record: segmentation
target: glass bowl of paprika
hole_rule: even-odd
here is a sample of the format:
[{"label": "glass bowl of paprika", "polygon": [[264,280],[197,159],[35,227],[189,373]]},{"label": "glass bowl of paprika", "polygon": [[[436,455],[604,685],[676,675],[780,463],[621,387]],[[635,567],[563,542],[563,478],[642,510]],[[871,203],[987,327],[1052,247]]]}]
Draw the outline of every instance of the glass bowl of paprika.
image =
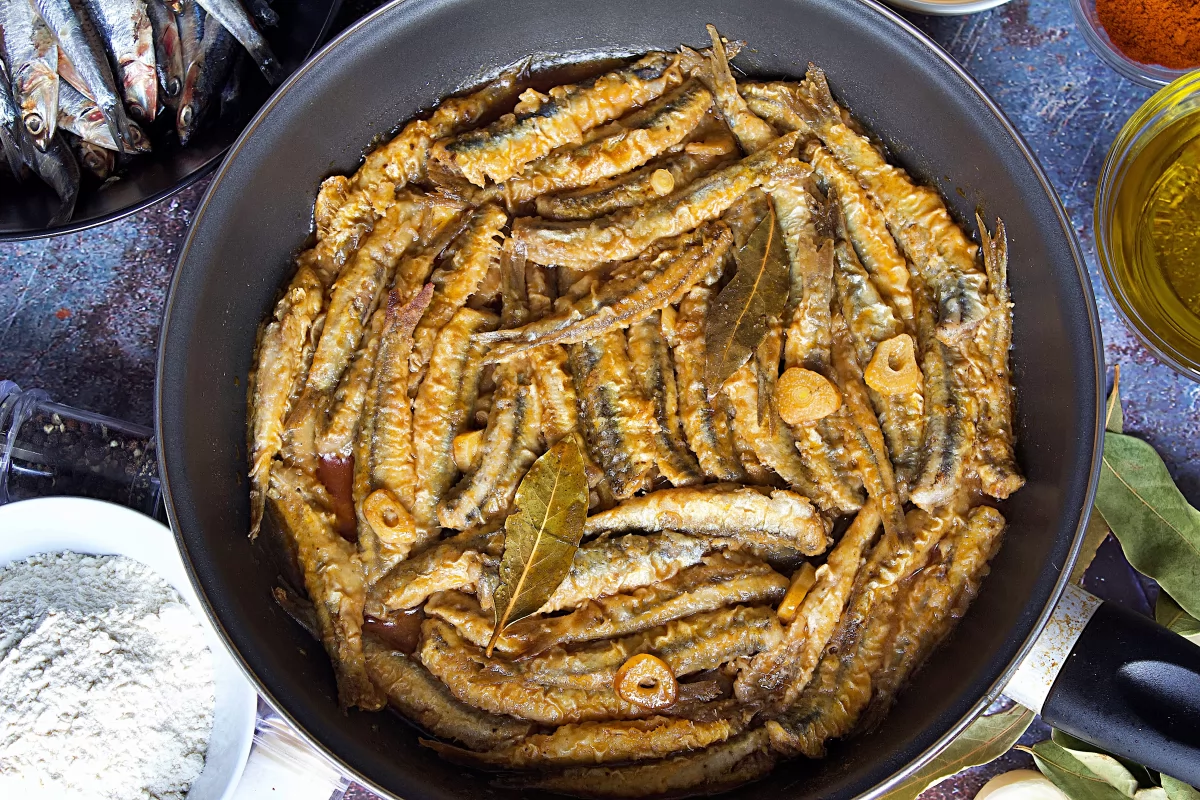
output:
[{"label": "glass bowl of paprika", "polygon": [[1170,83],[1200,66],[1200,4],[1167,0],[1142,0],[1136,3],[1125,0],[1071,0],[1078,27],[1091,48],[1110,66],[1126,77],[1144,86],[1156,88]]}]

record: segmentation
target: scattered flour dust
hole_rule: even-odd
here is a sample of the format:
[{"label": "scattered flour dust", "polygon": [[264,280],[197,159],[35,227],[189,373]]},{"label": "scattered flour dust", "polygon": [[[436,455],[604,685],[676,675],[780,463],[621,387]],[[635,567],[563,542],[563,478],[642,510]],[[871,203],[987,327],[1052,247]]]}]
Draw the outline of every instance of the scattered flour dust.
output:
[{"label": "scattered flour dust", "polygon": [[213,722],[214,690],[212,666],[202,627],[171,586],[141,563],[121,556],[90,556],[63,552],[43,554],[0,568],[0,798],[78,798],[82,800],[180,800],[202,769]]}]

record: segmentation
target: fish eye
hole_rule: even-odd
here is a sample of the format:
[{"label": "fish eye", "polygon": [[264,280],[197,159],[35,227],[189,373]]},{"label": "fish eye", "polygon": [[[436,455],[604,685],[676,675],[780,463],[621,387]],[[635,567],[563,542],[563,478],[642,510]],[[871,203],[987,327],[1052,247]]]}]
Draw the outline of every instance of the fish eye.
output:
[{"label": "fish eye", "polygon": [[173,97],[179,94],[181,87],[180,82],[176,77],[169,80],[166,88],[168,96]]},{"label": "fish eye", "polygon": [[130,114],[136,118],[141,119],[145,119],[145,110],[138,104],[132,102],[129,106]]},{"label": "fish eye", "polygon": [[45,125],[43,118],[38,113],[30,113],[25,116],[24,123],[27,130],[31,135],[39,135],[44,131]]},{"label": "fish eye", "polygon": [[189,105],[182,108],[179,115],[179,120],[182,125],[187,126],[191,124],[194,114],[192,107]]}]

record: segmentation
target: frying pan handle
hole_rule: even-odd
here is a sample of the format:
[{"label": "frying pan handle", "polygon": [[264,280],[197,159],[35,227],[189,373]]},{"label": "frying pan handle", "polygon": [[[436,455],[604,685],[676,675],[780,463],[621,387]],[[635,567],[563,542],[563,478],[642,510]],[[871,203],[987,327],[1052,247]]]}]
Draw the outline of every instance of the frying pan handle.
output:
[{"label": "frying pan handle", "polygon": [[1068,587],[1051,620],[1005,691],[1011,698],[1040,713],[1048,724],[1110,752],[1200,787],[1200,647],[1139,614],[1098,599],[1075,586]]}]

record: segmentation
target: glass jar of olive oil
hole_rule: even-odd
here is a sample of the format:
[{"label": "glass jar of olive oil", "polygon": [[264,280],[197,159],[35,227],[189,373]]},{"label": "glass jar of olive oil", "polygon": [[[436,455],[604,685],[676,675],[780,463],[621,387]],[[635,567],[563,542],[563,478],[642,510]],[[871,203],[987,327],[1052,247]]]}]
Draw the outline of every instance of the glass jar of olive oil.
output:
[{"label": "glass jar of olive oil", "polygon": [[1129,325],[1160,358],[1182,373],[1200,381],[1200,70],[1176,80],[1151,97],[1125,124],[1109,151],[1096,197],[1095,224],[1098,255],[1109,290]]}]

